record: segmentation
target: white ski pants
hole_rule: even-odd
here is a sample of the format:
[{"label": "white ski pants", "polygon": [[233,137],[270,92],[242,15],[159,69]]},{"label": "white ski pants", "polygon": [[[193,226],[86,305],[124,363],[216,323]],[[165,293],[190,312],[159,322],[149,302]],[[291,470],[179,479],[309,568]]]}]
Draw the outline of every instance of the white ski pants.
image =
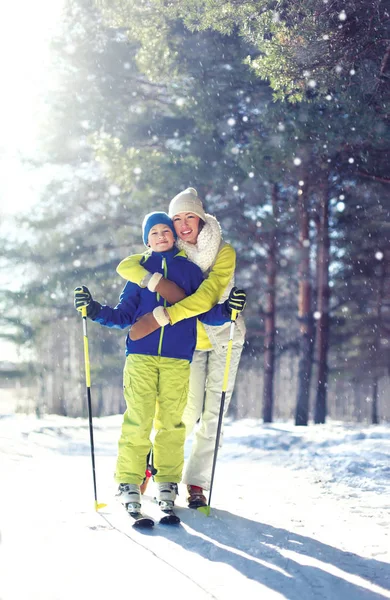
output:
[{"label": "white ski pants", "polygon": [[[187,437],[193,432],[199,418],[200,421],[196,428],[189,458],[185,465],[182,481],[185,484],[197,485],[208,491],[210,487],[211,475],[220,408],[223,382],[226,360],[226,348],[224,352],[218,353],[214,350],[206,351],[195,351],[190,370],[189,392],[187,404],[183,416]],[[233,344],[224,409],[224,417],[228,409],[234,387],[237,372],[242,351],[242,343]],[[222,429],[219,446],[222,446]]]}]

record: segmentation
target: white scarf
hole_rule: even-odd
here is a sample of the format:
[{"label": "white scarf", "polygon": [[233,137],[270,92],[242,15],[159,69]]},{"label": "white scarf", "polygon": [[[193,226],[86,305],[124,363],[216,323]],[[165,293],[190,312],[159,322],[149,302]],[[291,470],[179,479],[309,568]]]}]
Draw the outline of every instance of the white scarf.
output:
[{"label": "white scarf", "polygon": [[196,244],[192,244],[179,239],[176,242],[177,246],[182,250],[184,250],[189,260],[199,266],[204,274],[213,264],[219,251],[222,238],[222,233],[220,225],[215,217],[206,213],[206,221],[198,236]]}]

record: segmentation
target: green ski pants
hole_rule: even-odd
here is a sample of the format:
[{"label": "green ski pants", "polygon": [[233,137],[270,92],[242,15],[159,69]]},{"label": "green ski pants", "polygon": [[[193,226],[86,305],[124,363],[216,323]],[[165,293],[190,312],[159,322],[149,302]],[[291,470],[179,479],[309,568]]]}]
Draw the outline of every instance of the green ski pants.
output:
[{"label": "green ski pants", "polygon": [[124,415],[121,434],[118,445],[118,455],[115,476],[117,483],[130,483],[141,484],[145,475],[147,457],[152,445],[151,433],[153,426],[156,434],[153,443],[153,461],[156,472],[154,480],[158,482],[170,482],[177,483],[181,481],[184,459],[185,427],[182,421],[182,416],[187,402],[190,368],[190,361],[157,356],[131,354],[127,356],[124,371],[124,396],[127,408]]}]

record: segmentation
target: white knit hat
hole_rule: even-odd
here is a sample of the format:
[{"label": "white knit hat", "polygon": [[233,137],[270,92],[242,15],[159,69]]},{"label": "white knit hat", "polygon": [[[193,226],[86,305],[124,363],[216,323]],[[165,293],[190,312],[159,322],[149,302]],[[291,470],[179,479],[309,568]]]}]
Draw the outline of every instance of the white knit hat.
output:
[{"label": "white knit hat", "polygon": [[169,207],[169,215],[172,219],[174,215],[184,212],[189,212],[193,213],[199,217],[206,223],[206,216],[203,208],[202,201],[198,198],[197,191],[193,188],[190,187],[176,195],[171,201]]}]

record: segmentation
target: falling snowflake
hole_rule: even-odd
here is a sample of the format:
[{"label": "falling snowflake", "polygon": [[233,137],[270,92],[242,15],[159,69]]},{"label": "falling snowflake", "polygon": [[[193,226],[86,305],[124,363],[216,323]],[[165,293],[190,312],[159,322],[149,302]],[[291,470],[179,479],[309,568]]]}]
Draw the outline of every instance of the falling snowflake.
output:
[{"label": "falling snowflake", "polygon": [[378,260],[382,260],[384,255],[383,254],[381,251],[377,251],[375,254],[375,258]]},{"label": "falling snowflake", "polygon": [[339,18],[340,21],[344,21],[348,18],[347,17],[345,10],[342,10],[339,14],[338,18]]},{"label": "falling snowflake", "polygon": [[293,162],[295,166],[297,166],[301,165],[302,161],[300,158],[297,157],[293,159]]},{"label": "falling snowflake", "polygon": [[110,184],[108,191],[111,196],[117,196],[120,194],[120,190],[119,187],[113,184],[111,186]]},{"label": "falling snowflake", "polygon": [[227,122],[229,126],[233,127],[236,123],[236,120],[233,118],[229,118]]}]

